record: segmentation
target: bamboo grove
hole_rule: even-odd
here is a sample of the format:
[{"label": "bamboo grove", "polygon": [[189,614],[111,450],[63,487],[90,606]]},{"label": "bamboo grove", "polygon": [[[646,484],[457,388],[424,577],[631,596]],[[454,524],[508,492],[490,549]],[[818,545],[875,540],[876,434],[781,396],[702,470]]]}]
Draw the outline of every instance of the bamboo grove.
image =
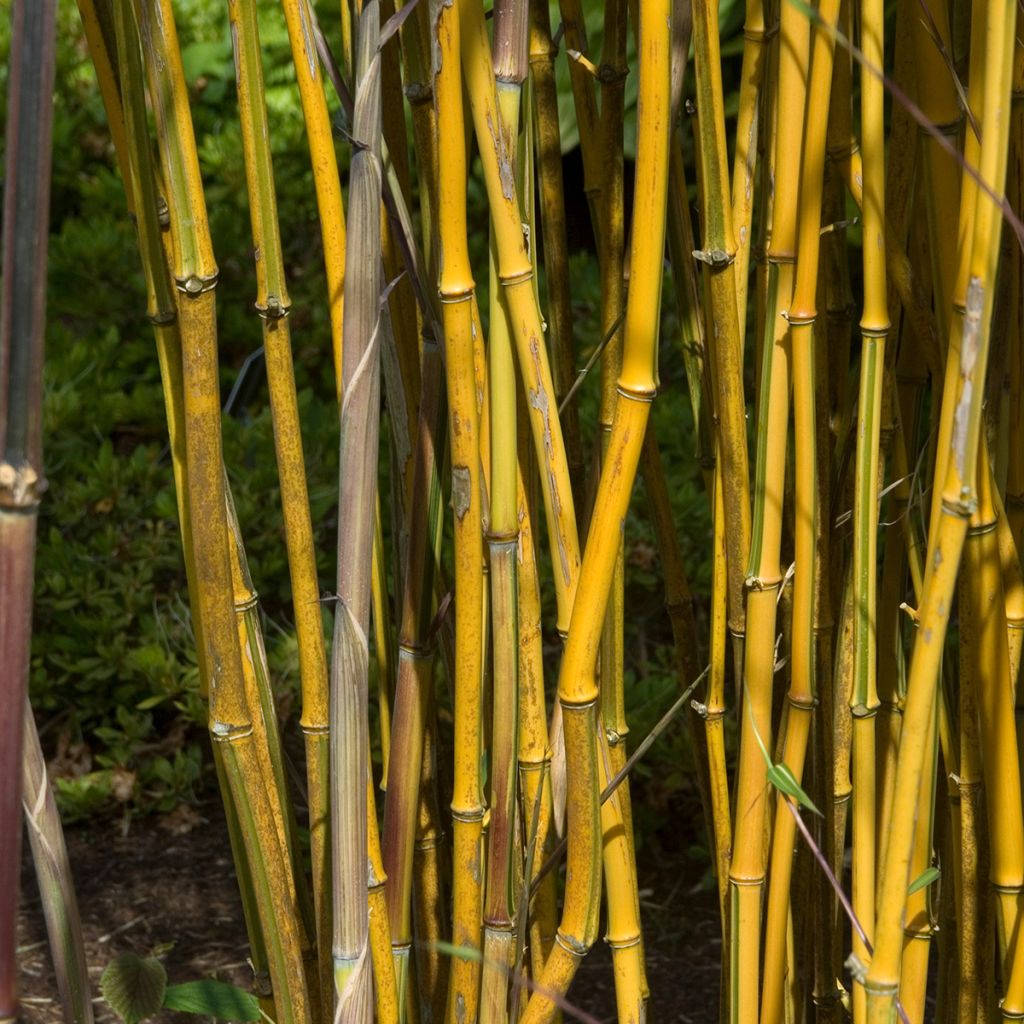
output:
[{"label": "bamboo grove", "polygon": [[[629,769],[664,729],[688,729],[718,895],[723,953],[720,985],[693,998],[737,1024],[1024,1020],[1024,692],[1018,690],[1024,634],[1024,17],[1011,0],[746,0],[741,59],[722,58],[718,6],[706,0],[605,0],[599,53],[587,44],[587,0],[410,0],[342,0],[340,31],[325,35],[310,0],[228,0],[256,277],[253,346],[263,343],[298,648],[306,776],[300,800],[286,775],[257,598],[223,460],[215,253],[172,0],[77,0],[139,248],[164,395],[188,592],[210,732],[262,1010],[277,1023],[541,1024],[574,1017],[572,978],[604,928],[619,1024],[646,1021],[649,997]],[[18,1019],[15,946],[19,797],[23,799],[67,1021],[89,1024],[93,1011],[69,867],[26,695],[36,511],[44,492],[40,413],[54,0],[13,0],[6,150],[0,379],[0,1021]],[[290,306],[271,152],[259,23],[284,15],[318,208],[331,338],[319,339],[323,373],[336,382],[340,438],[336,577],[322,602],[292,356]],[[625,531],[633,492],[654,526],[678,677],[655,735],[635,736],[626,717],[628,678]],[[682,542],[650,408],[656,398],[692,427],[711,526],[710,591],[690,592],[684,563],[703,556]],[[600,338],[582,338],[569,262],[556,63],[567,62],[598,276]],[[635,168],[627,195],[626,81],[637,79]],[[489,217],[485,257],[469,245],[481,188]],[[686,388],[659,392],[659,365],[684,366]],[[577,408],[582,389],[596,396],[598,427],[590,437]],[[726,83],[738,74],[738,94],[726,116]]]}]

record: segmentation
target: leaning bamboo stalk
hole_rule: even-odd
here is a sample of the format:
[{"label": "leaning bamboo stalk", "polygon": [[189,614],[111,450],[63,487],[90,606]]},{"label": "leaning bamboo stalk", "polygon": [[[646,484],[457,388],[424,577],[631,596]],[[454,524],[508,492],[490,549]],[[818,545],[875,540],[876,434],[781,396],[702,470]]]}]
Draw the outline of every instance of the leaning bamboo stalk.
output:
[{"label": "leaning bamboo stalk", "polygon": [[[309,0],[282,0],[308,141],[319,216],[328,294],[334,366],[340,396],[342,374],[346,240],[345,216],[331,125],[320,66],[315,45]],[[326,725],[325,721],[310,726]]]},{"label": "leaning bamboo stalk", "polygon": [[[120,118],[123,126],[120,135],[126,150],[119,162],[129,170],[124,182],[129,208],[134,211],[147,295],[147,314],[153,326],[163,391],[193,631],[201,655],[205,650],[194,555],[193,535],[188,498],[188,481],[181,334],[168,259],[174,260],[169,240],[161,238],[157,173],[152,157],[145,101],[143,68],[138,28],[131,4],[119,3],[113,13],[117,53],[116,62],[94,47],[106,47],[104,35],[90,35],[90,52],[98,67],[117,64],[120,89],[116,109],[108,108],[108,118]],[[220,746],[214,744],[213,753],[219,786],[224,800],[229,837],[239,885],[254,974],[255,987],[265,1012],[275,1013],[268,964],[267,948],[260,920],[252,876]],[[200,693],[206,700],[209,695],[209,666],[204,656],[199,657]],[[96,7],[83,2],[81,15],[87,24],[95,15]],[[127,107],[121,108],[120,95],[128,99]]]},{"label": "leaning bamboo stalk", "polygon": [[[517,490],[517,388],[512,329],[497,270],[498,260],[492,242],[490,282],[491,296],[487,375],[490,449],[489,512],[486,535],[488,549],[492,648],[491,695],[492,713],[489,749],[490,805],[484,909],[484,958],[481,987],[481,1024],[505,1024],[508,1019],[508,981],[514,964],[515,912],[513,887],[516,807],[519,690],[518,560],[519,532]],[[515,168],[523,166],[517,156],[522,85],[528,74],[528,4],[499,0],[494,9],[493,59],[499,119],[493,130],[501,136],[502,152]],[[521,173],[513,176],[521,197],[525,183]]]},{"label": "leaning bamboo stalk", "polygon": [[736,241],[736,301],[741,339],[745,331],[750,256],[752,249],[753,214],[758,151],[759,111],[763,97],[762,93],[766,62],[767,38],[763,0],[746,0],[743,30],[743,50],[735,134],[735,146],[731,190],[732,218]]},{"label": "leaning bamboo stalk", "polygon": [[[905,904],[913,842],[912,829],[927,735],[927,725],[938,680],[941,652],[968,521],[977,499],[977,460],[981,421],[981,408],[999,248],[1000,210],[986,191],[977,190],[966,301],[963,317],[957,391],[953,402],[943,403],[942,418],[950,423],[952,446],[943,485],[940,522],[929,538],[929,559],[912,662],[897,774],[893,824],[886,846],[877,903],[876,947],[864,981],[870,1024],[889,1021],[896,992],[902,935],[901,921]],[[1006,171],[1013,33],[1010,29],[1015,6],[1008,3],[987,7],[984,35],[979,34],[973,56],[979,60],[985,52],[980,178],[996,196],[1002,195]],[[957,357],[956,348],[950,346],[950,358]]]},{"label": "leaning bamboo stalk", "polygon": [[745,628],[744,583],[751,533],[750,506],[742,360],[742,333],[736,299],[736,248],[727,169],[717,5],[702,0],[694,6],[693,28],[698,118],[702,154],[700,163],[703,212],[701,261],[705,264],[710,295],[706,308],[706,336],[710,339],[720,439],[717,463],[722,474],[728,543],[729,629],[733,639],[734,661],[738,670],[742,663],[742,651]]},{"label": "leaning bamboo stalk", "polygon": [[298,646],[300,679],[303,696],[303,729],[307,742],[307,773],[313,778],[309,790],[316,928],[314,939],[318,958],[321,1000],[329,1004],[331,991],[329,869],[324,838],[329,810],[322,799],[328,784],[323,776],[328,760],[326,729],[317,725],[327,721],[328,676],[319,595],[288,320],[290,304],[284,271],[264,94],[259,34],[255,7],[251,0],[232,0],[229,4],[236,56],[239,106],[254,245],[259,257],[256,263],[257,291],[256,308],[261,318],[279,477]]},{"label": "leaning bamboo stalk", "polygon": [[473,1024],[478,1020],[482,897],[479,863],[484,810],[480,776],[481,719],[481,684],[483,676],[484,608],[483,550],[481,511],[480,429],[475,366],[473,316],[474,283],[469,260],[466,215],[466,158],[459,15],[455,4],[436,3],[431,6],[434,102],[438,135],[437,154],[438,234],[440,251],[438,284],[444,327],[451,463],[455,577],[454,772],[452,806],[453,830],[453,946],[467,949],[471,955],[452,957],[447,1016],[448,1024]]},{"label": "leaning bamboo stalk", "polygon": [[460,0],[459,7],[462,29],[460,35],[464,75],[467,85],[475,133],[479,145],[498,258],[498,271],[513,330],[519,367],[528,398],[529,419],[537,458],[553,560],[559,631],[564,632],[568,627],[578,581],[580,560],[575,511],[563,436],[555,404],[553,383],[535,290],[533,266],[525,243],[513,162],[498,128],[501,122],[486,27],[480,0]]},{"label": "leaning bamboo stalk", "polygon": [[81,920],[59,812],[52,791],[31,708],[27,700],[24,704],[23,765],[22,770],[23,802],[27,831],[37,878],[65,1024],[92,1024],[93,1014],[89,976]]},{"label": "leaning bamboo stalk", "polygon": [[333,947],[335,990],[335,1021],[359,1024],[372,1020],[372,981],[368,942],[366,788],[369,759],[367,729],[370,587],[379,432],[380,346],[383,297],[379,214],[381,201],[379,8],[376,0],[367,0],[359,20],[353,136],[355,142],[351,168],[344,329],[346,343],[342,364],[341,436],[339,462],[339,507],[337,601],[331,668],[331,831],[333,862]]},{"label": "leaning bamboo stalk", "polygon": [[530,6],[530,70],[534,105],[535,151],[539,182],[538,199],[548,301],[548,331],[552,353],[552,369],[555,394],[560,409],[571,481],[578,499],[581,490],[584,467],[577,405],[571,402],[563,408],[564,400],[575,379],[572,308],[570,299],[568,254],[558,113],[558,101],[554,69],[555,46],[552,42],[547,3],[534,1]]},{"label": "leaning bamboo stalk", "polygon": [[[17,980],[17,917],[21,839],[22,756],[30,653],[34,558],[38,502],[46,486],[42,465],[42,368],[45,327],[45,295],[51,158],[56,6],[54,2],[19,2],[12,7],[10,70],[5,145],[6,170],[2,227],[3,291],[0,313],[0,752],[0,1020],[15,1020],[19,1014]],[[73,975],[64,974],[62,989],[67,989]]]},{"label": "leaning bamboo stalk", "polygon": [[657,347],[668,176],[670,85],[670,10],[668,2],[651,2],[641,7],[639,35],[640,88],[636,190],[622,370],[618,386],[619,397],[605,464],[598,488],[576,604],[559,675],[559,697],[562,705],[568,763],[573,780],[568,797],[569,852],[566,899],[559,933],[536,992],[531,997],[523,1020],[531,1024],[552,1020],[557,1008],[549,993],[564,993],[596,931],[596,880],[600,875],[596,829],[598,816],[593,743],[596,691],[594,676],[604,616],[618,552],[620,525],[625,516],[657,380]]},{"label": "leaning bamboo stalk", "polygon": [[301,925],[294,912],[296,898],[286,852],[276,828],[268,791],[273,781],[264,777],[247,699],[233,605],[227,515],[221,446],[214,290],[217,278],[178,42],[170,4],[162,1],[151,8],[140,4],[142,38],[156,118],[159,147],[169,191],[169,209],[182,338],[186,450],[189,479],[189,507],[205,657],[210,669],[210,727],[214,741],[221,745],[226,773],[245,842],[281,1020],[306,1022],[311,1018],[301,950]]}]

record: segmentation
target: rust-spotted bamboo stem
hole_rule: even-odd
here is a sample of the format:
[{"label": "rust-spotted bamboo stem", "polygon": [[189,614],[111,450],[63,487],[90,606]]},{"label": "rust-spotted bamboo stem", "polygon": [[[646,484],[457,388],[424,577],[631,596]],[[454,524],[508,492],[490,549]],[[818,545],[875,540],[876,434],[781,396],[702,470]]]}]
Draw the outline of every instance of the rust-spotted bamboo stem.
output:
[{"label": "rust-spotted bamboo stem", "polygon": [[170,3],[162,1],[137,7],[168,197],[182,347],[186,457],[189,479],[189,505],[202,635],[210,685],[210,728],[214,742],[220,745],[226,774],[245,843],[281,1021],[306,1022],[312,1015],[303,963],[301,922],[295,912],[296,896],[285,844],[278,828],[253,725],[253,709],[248,705],[233,599],[229,530],[221,451],[220,408],[214,287],[217,280],[177,35]]},{"label": "rust-spotted bamboo stem", "polygon": [[[307,771],[316,778],[309,788],[311,835],[323,834],[328,811],[321,798],[326,789],[327,750],[326,727],[315,733],[316,723],[327,722],[328,676],[319,595],[288,320],[290,302],[284,272],[264,92],[258,24],[253,0],[231,0],[229,7],[234,40],[243,149],[246,166],[254,246],[260,256],[256,264],[257,288],[256,310],[261,316],[288,556],[299,654],[299,668],[303,699],[303,730],[307,740]],[[329,1003],[331,990],[329,873],[325,843],[312,842],[316,929],[315,934],[321,998]]]}]

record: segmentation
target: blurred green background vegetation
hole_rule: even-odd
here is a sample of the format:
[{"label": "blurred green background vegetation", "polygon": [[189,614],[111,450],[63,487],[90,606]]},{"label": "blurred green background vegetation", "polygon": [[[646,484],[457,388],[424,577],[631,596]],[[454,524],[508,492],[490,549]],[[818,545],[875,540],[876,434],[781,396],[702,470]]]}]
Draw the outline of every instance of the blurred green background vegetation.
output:
[{"label": "blurred green background vegetation", "polygon": [[[55,115],[45,407],[45,462],[50,486],[40,510],[31,695],[66,821],[103,813],[166,812],[199,796],[207,778],[203,713],[180,547],[161,389],[136,246],[96,84],[73,0],[61,0]],[[297,662],[266,386],[260,358],[260,325],[254,310],[255,280],[226,6],[205,0],[175,0],[220,279],[217,288],[226,462],[264,619],[264,634],[282,720],[294,730],[297,717]],[[292,298],[291,322],[321,587],[332,585],[336,526],[337,416],[314,190],[288,43],[280,8],[268,0],[259,10],[282,238]],[[646,733],[677,694],[657,553],[640,486],[627,528],[627,691],[634,744]],[[700,622],[709,590],[710,525],[686,394],[674,297],[666,278],[661,356],[661,397],[654,416]],[[677,827],[668,811],[678,800],[699,815],[685,728],[680,718],[635,772],[644,797],[636,809],[638,837]],[[579,366],[598,344],[598,285],[594,257],[583,247],[571,262]],[[470,203],[478,282],[486,282],[486,208],[478,179]],[[739,55],[743,4],[729,0],[721,8],[725,54]],[[559,55],[568,175],[572,173],[575,132],[564,56]],[[581,416],[588,445],[596,438],[596,375],[581,393]],[[6,96],[7,18],[0,18],[0,91]],[[317,5],[328,39],[336,25],[336,5]],[[635,98],[635,66],[627,99]],[[597,30],[601,4],[592,3]]]}]

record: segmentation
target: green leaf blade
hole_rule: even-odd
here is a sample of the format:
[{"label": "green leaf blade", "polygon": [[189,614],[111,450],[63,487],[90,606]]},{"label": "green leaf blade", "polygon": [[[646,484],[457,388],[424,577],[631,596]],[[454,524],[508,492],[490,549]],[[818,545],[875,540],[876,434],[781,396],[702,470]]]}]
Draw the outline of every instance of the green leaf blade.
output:
[{"label": "green leaf blade", "polygon": [[223,1020],[252,1022],[260,1019],[261,1014],[258,1000],[253,994],[237,986],[211,979],[168,985],[164,997],[163,1006],[168,1009],[205,1016],[210,1016]]},{"label": "green leaf blade", "polygon": [[153,957],[141,958],[131,952],[118,957],[107,966],[100,980],[100,987],[104,998],[117,1015],[127,1024],[135,1024],[153,1015],[162,1008],[167,986],[166,972],[160,961]]},{"label": "green leaf blade", "polygon": [[929,886],[940,877],[941,872],[938,867],[932,866],[927,869],[912,882],[908,888],[907,892],[908,896],[917,892]]},{"label": "green leaf blade", "polygon": [[821,817],[823,815],[800,785],[789,766],[783,763],[770,765],[767,774],[768,780],[775,788],[785,795],[795,800],[802,807]]}]

